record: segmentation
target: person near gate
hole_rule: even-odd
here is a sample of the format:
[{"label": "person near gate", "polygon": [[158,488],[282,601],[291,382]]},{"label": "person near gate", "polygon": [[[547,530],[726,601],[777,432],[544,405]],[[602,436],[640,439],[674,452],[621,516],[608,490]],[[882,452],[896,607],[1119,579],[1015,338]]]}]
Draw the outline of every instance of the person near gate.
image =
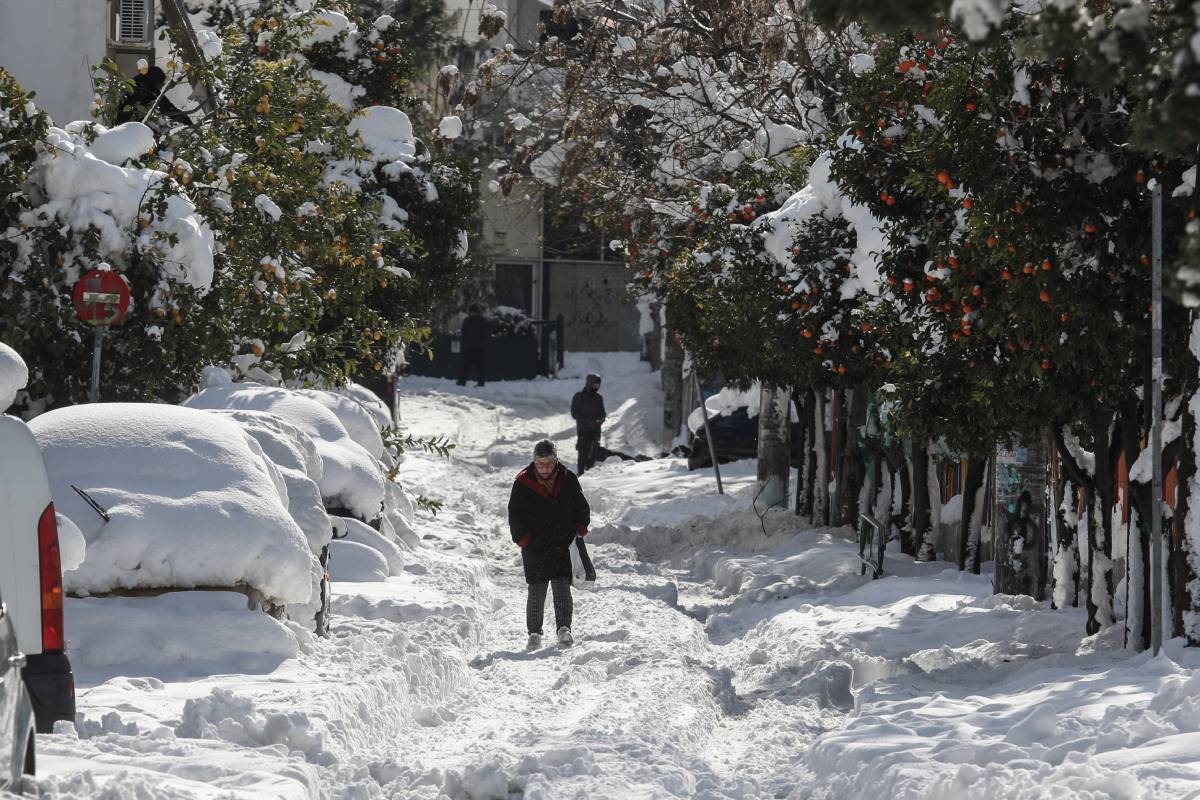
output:
[{"label": "person near gate", "polygon": [[603,397],[599,393],[601,382],[600,375],[588,374],[585,383],[585,387],[574,395],[571,406],[571,415],[575,419],[577,428],[578,474],[582,475],[585,471],[595,465],[602,424],[606,418],[606,414]]},{"label": "person near gate", "polygon": [[565,646],[574,642],[571,629],[573,612],[571,547],[587,534],[590,521],[590,508],[575,475],[559,462],[553,442],[545,440],[536,443],[533,461],[517,475],[511,490],[508,511],[511,539],[520,547],[524,576],[528,585],[526,616],[529,650],[541,645],[546,595],[548,587],[553,591],[553,608],[558,641]]},{"label": "person near gate", "polygon": [[477,304],[471,304],[468,309],[468,315],[462,323],[460,341],[461,345],[460,362],[460,373],[457,385],[464,386],[471,371],[476,372],[477,386],[485,386],[485,351],[489,332],[487,320],[483,317]]}]

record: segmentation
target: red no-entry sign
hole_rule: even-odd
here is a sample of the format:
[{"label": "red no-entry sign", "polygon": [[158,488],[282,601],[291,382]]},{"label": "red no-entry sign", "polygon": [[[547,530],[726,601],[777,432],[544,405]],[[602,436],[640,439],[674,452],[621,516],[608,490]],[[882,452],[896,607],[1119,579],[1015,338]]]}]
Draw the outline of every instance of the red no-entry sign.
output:
[{"label": "red no-entry sign", "polygon": [[84,274],[74,288],[73,297],[74,306],[80,319],[95,326],[109,326],[119,324],[126,315],[130,302],[130,292],[125,280],[115,271],[95,269]]}]

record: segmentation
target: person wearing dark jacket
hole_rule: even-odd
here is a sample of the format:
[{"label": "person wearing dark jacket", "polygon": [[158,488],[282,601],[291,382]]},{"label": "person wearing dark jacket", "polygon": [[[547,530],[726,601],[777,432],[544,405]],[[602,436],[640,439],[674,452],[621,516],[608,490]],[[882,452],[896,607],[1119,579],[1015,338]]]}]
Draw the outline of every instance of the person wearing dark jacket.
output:
[{"label": "person wearing dark jacket", "polygon": [[548,586],[553,589],[554,614],[558,640],[566,646],[573,642],[571,630],[573,607],[571,592],[572,568],[569,548],[575,545],[577,538],[586,536],[590,519],[590,508],[575,475],[559,462],[552,442],[544,439],[535,446],[533,461],[517,475],[511,491],[508,510],[511,539],[520,547],[524,574],[528,586],[527,609],[528,648],[533,649],[540,645],[543,632],[544,609]]},{"label": "person wearing dark jacket", "polygon": [[574,395],[571,406],[571,415],[575,419],[577,428],[578,474],[582,475],[585,471],[595,465],[597,449],[599,445],[601,428],[606,416],[603,398],[599,393],[602,378],[595,374],[587,374],[584,389]]},{"label": "person wearing dark jacket", "polygon": [[167,119],[171,123],[188,126],[192,124],[191,119],[173,104],[163,91],[167,81],[165,72],[159,66],[150,66],[145,73],[140,73],[133,77],[133,89],[123,97],[115,121],[118,125],[130,121],[140,121],[149,115],[148,124],[158,133],[164,132],[170,125],[162,121]]},{"label": "person wearing dark jacket", "polygon": [[487,320],[482,316],[478,305],[473,304],[468,307],[468,316],[464,319],[461,329],[461,338],[460,375],[457,384],[461,386],[465,385],[470,371],[475,370],[477,377],[477,386],[484,386],[485,378],[485,350],[489,332]]}]

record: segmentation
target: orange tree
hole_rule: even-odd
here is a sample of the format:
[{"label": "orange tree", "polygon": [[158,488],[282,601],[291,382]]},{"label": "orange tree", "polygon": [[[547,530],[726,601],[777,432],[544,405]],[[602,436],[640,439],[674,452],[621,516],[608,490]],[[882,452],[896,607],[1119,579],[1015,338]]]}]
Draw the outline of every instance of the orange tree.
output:
[{"label": "orange tree", "polygon": [[[1133,153],[1127,146],[1138,101],[1120,87],[1097,91],[1082,80],[1073,61],[1019,59],[1008,36],[985,50],[964,46],[944,29],[932,36],[900,34],[879,48],[875,69],[859,77],[849,101],[854,117],[835,158],[834,173],[848,193],[887,222],[890,241],[883,261],[889,294],[901,312],[896,320],[908,342],[898,365],[898,412],[904,428],[931,437],[942,435],[953,448],[981,459],[1011,433],[1035,435],[1042,426],[1053,425],[1076,480],[1096,494],[1096,521],[1089,520],[1089,632],[1111,622],[1112,468],[1120,452],[1136,457],[1146,415],[1141,402],[1149,350],[1149,208],[1146,182],[1153,177],[1176,185],[1184,164]],[[1095,465],[1069,456],[1063,426],[1071,426],[1093,453]],[[1187,202],[1174,200],[1167,209],[1168,241],[1186,224]],[[1180,364],[1183,324],[1172,326],[1168,350]]]}]

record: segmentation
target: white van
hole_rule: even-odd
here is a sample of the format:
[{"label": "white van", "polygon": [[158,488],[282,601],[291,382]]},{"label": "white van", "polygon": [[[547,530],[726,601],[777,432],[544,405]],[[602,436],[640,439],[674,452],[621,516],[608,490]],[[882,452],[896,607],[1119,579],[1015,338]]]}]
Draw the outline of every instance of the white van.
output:
[{"label": "white van", "polygon": [[57,524],[42,453],[28,426],[17,418],[0,413],[0,586],[19,647],[26,657],[23,677],[35,712],[37,732],[50,732],[57,720],[75,720],[74,680],[66,650],[63,610],[63,587]]}]

